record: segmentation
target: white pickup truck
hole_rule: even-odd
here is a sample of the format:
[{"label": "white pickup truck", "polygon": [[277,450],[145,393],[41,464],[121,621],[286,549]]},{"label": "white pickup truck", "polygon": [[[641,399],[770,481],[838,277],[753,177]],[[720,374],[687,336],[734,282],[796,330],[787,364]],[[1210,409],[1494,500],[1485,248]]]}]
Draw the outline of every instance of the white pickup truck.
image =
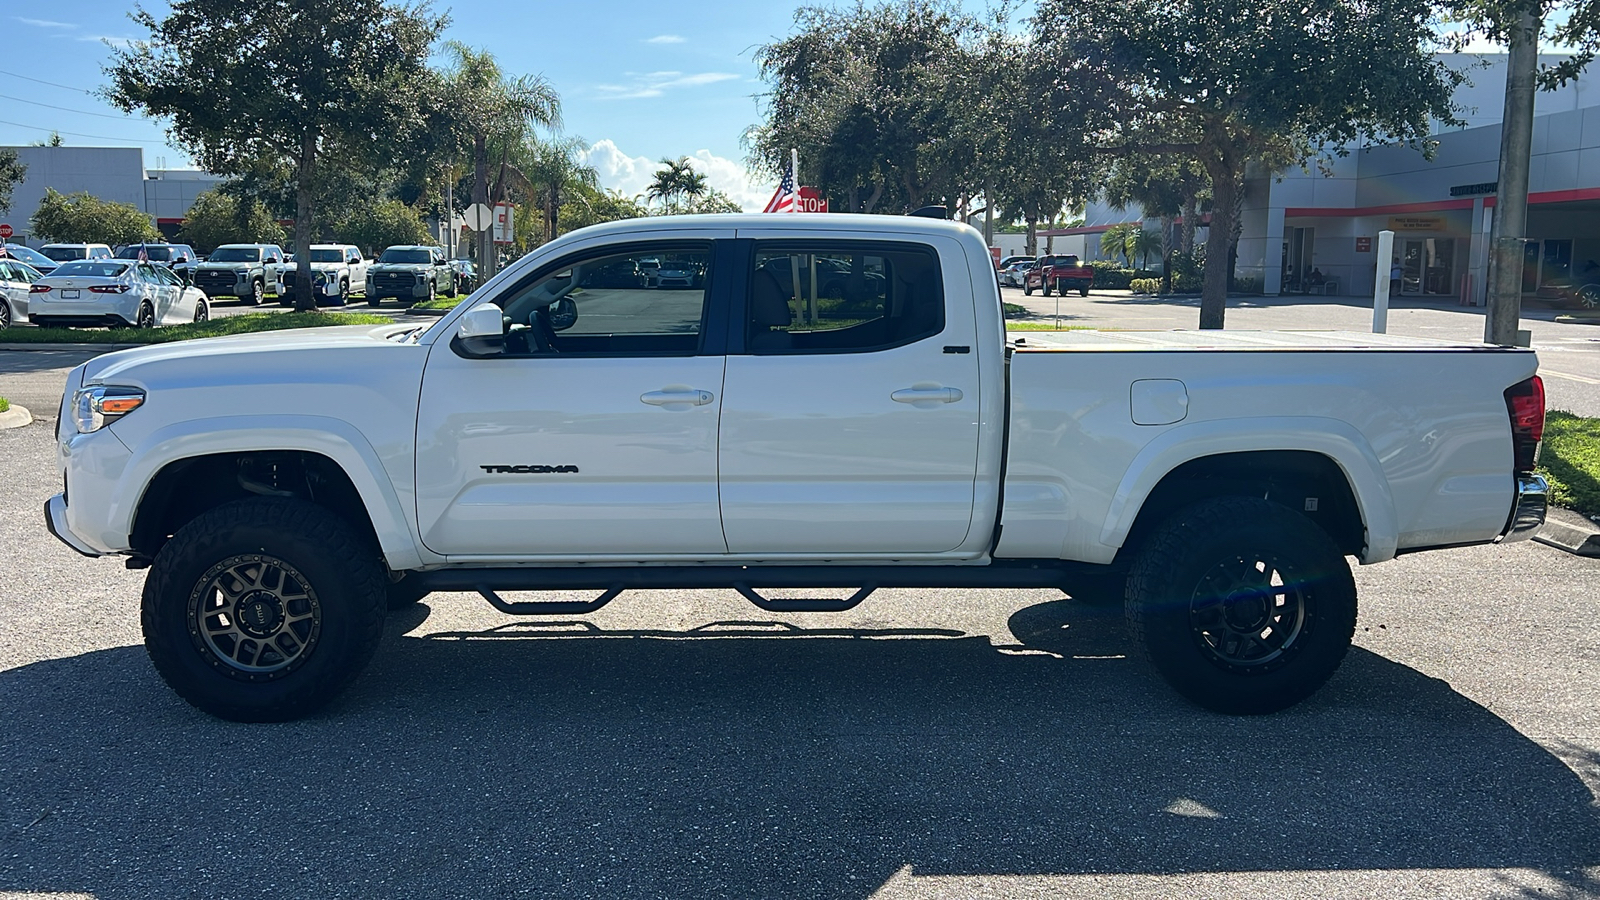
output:
[{"label": "white pickup truck", "polygon": [[[362,671],[378,644],[385,610],[435,591],[476,591],[506,614],[583,613],[632,588],[734,588],[765,610],[849,609],[878,587],[1042,587],[1123,601],[1134,637],[1175,690],[1211,710],[1251,714],[1282,709],[1315,692],[1338,667],[1352,639],[1358,604],[1347,557],[1374,564],[1411,551],[1528,538],[1545,517],[1546,487],[1533,471],[1543,425],[1543,392],[1531,351],[1350,333],[1124,332],[1006,333],[990,257],[977,231],[932,219],[832,215],[752,215],[637,219],[575,231],[523,258],[430,328],[356,326],[175,343],[102,355],[71,372],[57,425],[64,490],[44,510],[50,531],[78,551],[149,568],[141,613],[147,649],[163,679],[190,703],[226,719],[280,721],[325,704]],[[761,591],[779,587],[857,589],[843,601],[768,599]],[[596,590],[594,601],[508,601],[501,591]],[[697,275],[678,288],[646,286],[645,260]]]}]

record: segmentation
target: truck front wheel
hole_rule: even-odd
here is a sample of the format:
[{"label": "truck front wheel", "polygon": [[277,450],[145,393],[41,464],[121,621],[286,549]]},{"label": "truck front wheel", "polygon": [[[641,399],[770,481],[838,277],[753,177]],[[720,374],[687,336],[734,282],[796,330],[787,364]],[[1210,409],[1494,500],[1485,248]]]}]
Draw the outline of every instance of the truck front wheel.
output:
[{"label": "truck front wheel", "polygon": [[1346,560],[1325,532],[1298,512],[1262,499],[1230,497],[1199,502],[1173,514],[1151,536],[1129,574],[1126,611],[1132,634],[1162,677],[1179,693],[1204,708],[1228,714],[1264,714],[1286,709],[1318,690],[1337,669],[1351,645],[1357,612],[1356,589]]},{"label": "truck front wheel", "polygon": [[1032,283],[1025,280],[1023,286],[1025,296],[1031,296],[1033,292]]},{"label": "truck front wheel", "polygon": [[297,499],[260,497],[236,501],[209,511],[180,529],[155,557],[147,577],[141,606],[146,650],[159,674],[174,691],[194,706],[217,717],[242,722],[281,721],[302,717],[332,700],[363,670],[379,643],[386,605],[386,578],[375,547],[345,521],[324,508]]}]

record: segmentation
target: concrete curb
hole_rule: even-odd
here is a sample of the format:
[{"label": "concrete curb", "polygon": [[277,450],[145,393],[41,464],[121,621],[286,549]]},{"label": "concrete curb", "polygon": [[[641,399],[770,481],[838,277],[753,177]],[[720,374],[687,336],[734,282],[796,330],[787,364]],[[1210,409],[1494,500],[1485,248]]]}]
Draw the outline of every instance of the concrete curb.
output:
[{"label": "concrete curb", "polygon": [[424,316],[441,317],[453,311],[454,307],[445,309],[431,309],[425,308],[409,307],[404,312],[409,315]]},{"label": "concrete curb", "polygon": [[0,413],[0,430],[27,426],[33,422],[32,414],[26,408],[16,404],[11,404],[8,410]]},{"label": "concrete curb", "polygon": [[0,342],[0,352],[23,351],[78,351],[91,349],[109,352],[143,346],[153,346],[148,344],[68,343],[8,343]]},{"label": "concrete curb", "polygon": [[1535,541],[1584,557],[1600,558],[1600,526],[1580,514],[1565,509],[1550,509],[1545,523],[1534,537]]},{"label": "concrete curb", "polygon": [[1593,324],[1600,325],[1600,313],[1575,313],[1557,315],[1554,319],[1555,323],[1566,324]]}]

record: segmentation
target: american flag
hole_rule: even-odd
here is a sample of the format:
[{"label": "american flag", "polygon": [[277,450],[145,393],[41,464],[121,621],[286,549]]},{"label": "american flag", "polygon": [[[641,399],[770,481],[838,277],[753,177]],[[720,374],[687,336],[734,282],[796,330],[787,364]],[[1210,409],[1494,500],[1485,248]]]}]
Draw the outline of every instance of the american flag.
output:
[{"label": "american flag", "polygon": [[791,168],[786,168],[779,186],[762,212],[768,213],[783,212],[795,212],[797,199],[796,182],[795,174]]}]

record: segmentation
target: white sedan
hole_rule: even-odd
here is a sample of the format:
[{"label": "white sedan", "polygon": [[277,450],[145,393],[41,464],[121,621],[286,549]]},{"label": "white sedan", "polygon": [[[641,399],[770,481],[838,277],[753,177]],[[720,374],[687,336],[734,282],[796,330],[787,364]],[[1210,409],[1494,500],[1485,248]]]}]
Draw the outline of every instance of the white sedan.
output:
[{"label": "white sedan", "polygon": [[42,277],[38,271],[19,260],[8,258],[0,258],[0,330],[14,324],[28,321],[29,297],[31,286]]},{"label": "white sedan", "polygon": [[209,317],[209,305],[204,291],[186,284],[167,268],[131,260],[109,259],[70,261],[34,283],[30,290],[30,321],[39,326],[77,326],[144,327],[206,321]]}]

